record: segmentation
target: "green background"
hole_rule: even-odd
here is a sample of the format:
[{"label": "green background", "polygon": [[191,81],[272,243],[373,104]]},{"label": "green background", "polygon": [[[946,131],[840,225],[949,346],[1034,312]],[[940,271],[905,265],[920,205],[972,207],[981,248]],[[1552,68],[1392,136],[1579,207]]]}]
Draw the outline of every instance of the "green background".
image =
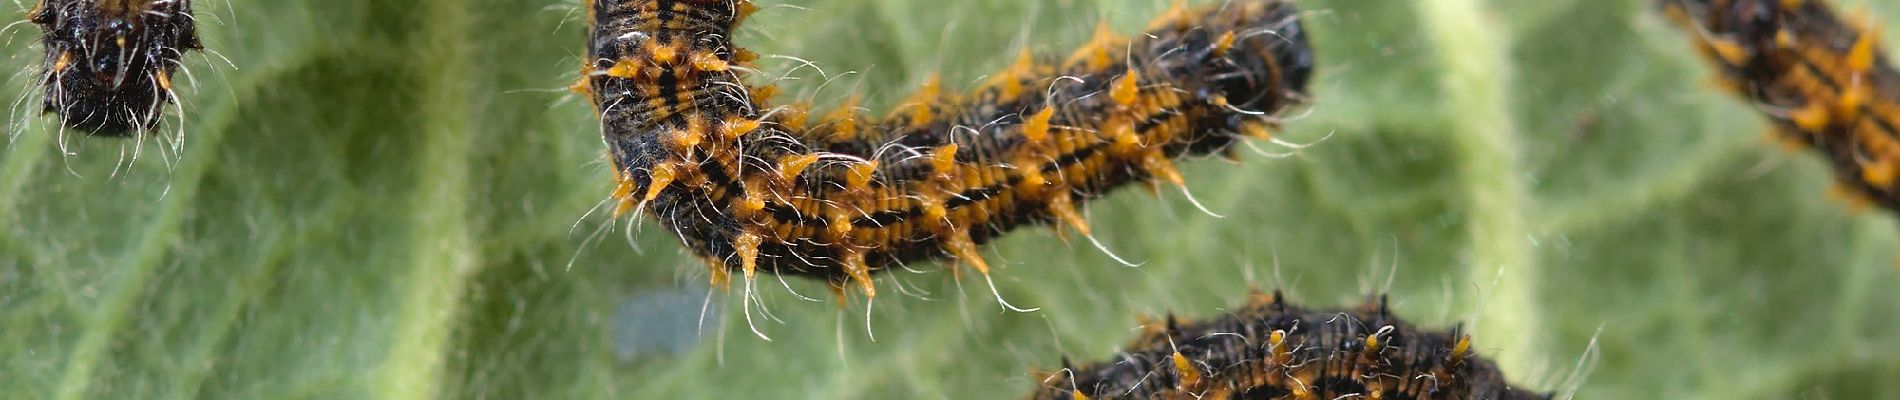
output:
[{"label": "green background", "polygon": [[[1088,208],[1103,243],[1141,267],[1121,267],[1085,241],[1031,229],[986,249],[1001,296],[1035,313],[1005,312],[980,279],[957,281],[933,264],[881,277],[881,290],[867,336],[862,298],[840,309],[816,283],[760,281],[773,320],[754,314],[769,342],[749,334],[735,295],[713,290],[704,330],[698,328],[707,275],[667,234],[646,223],[628,240],[624,223],[590,246],[589,235],[608,218],[587,212],[612,189],[587,101],[561,91],[577,75],[586,13],[554,0],[201,0],[201,29],[216,56],[190,58],[182,153],[166,153],[152,140],[132,167],[114,172],[132,142],[58,134],[36,109],[37,30],[12,25],[5,46],[11,78],[0,94],[17,99],[0,156],[0,398],[1011,398],[1034,386],[1030,370],[1056,368],[1059,355],[1101,360],[1134,335],[1138,315],[1209,316],[1240,302],[1249,287],[1284,288],[1296,300],[1322,306],[1353,304],[1372,291],[1389,292],[1399,313],[1434,328],[1466,321],[1485,356],[1500,360],[1512,380],[1540,390],[1580,386],[1579,398],[1900,398],[1900,285],[1893,218],[1879,211],[1854,212],[1829,196],[1824,164],[1812,154],[1778,150],[1752,107],[1714,91],[1684,37],[1639,0],[1301,0],[1321,66],[1312,112],[1288,122],[1288,140],[1321,143],[1294,157],[1184,163],[1195,196],[1225,218],[1203,215],[1177,191],[1119,193]],[[763,54],[810,59],[836,80],[800,69],[785,95],[827,104],[860,92],[880,111],[938,69],[956,89],[1006,64],[1016,46],[1064,54],[1101,18],[1130,33],[1167,5],[1161,0],[773,0],[737,37]],[[1900,4],[1871,5],[1883,22],[1900,19]],[[793,70],[788,59],[765,59],[769,77]]]}]

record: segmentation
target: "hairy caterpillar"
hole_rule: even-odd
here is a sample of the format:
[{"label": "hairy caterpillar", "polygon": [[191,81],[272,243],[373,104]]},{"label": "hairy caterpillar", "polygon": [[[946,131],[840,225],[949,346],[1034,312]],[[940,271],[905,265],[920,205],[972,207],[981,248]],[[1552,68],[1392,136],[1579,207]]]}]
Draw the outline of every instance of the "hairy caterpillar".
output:
[{"label": "hairy caterpillar", "polygon": [[95,135],[122,137],[149,130],[158,124],[165,106],[175,101],[172,80],[185,51],[203,49],[195,29],[190,0],[41,0],[29,13],[29,21],[42,27],[45,58],[41,83],[44,89],[43,112],[58,114],[65,126]]},{"label": "hairy caterpillar", "polygon": [[1829,159],[1839,182],[1856,195],[1890,210],[1900,210],[1900,187],[1895,184],[1900,172],[1900,73],[1878,49],[1877,37],[1868,26],[1844,22],[1821,0],[1662,0],[1664,13],[1695,35],[1697,47],[1719,70],[1724,83],[1760,105],[1789,141],[1813,147]]},{"label": "hairy caterpillar", "polygon": [[732,32],[756,7],[746,0],[590,0],[592,31],[582,80],[574,89],[592,97],[616,178],[617,215],[632,209],[650,213],[711,265],[716,283],[738,270],[750,283],[757,271],[824,278],[839,292],[854,282],[867,296],[876,296],[871,274],[906,261],[951,257],[988,276],[976,247],[1018,226],[1059,221],[1088,236],[1078,204],[1131,182],[1159,180],[1182,185],[1171,159],[1223,150],[1245,135],[1267,137],[1277,113],[1297,103],[1314,64],[1295,8],[1285,0],[1235,0],[1193,9],[1178,5],[1141,35],[1121,39],[1099,28],[1097,37],[1060,63],[1040,62],[1025,50],[1016,63],[967,95],[950,95],[932,82],[882,120],[855,115],[850,107],[815,119],[798,107],[769,105],[772,88],[745,85],[755,54],[732,44]]},{"label": "hairy caterpillar", "polygon": [[1148,325],[1140,336],[1110,360],[1081,367],[1072,366],[1065,357],[1062,369],[1042,377],[1032,399],[1140,398],[1145,399],[1290,399],[1307,400],[1354,399],[1549,399],[1552,395],[1510,387],[1494,364],[1473,354],[1471,338],[1455,328],[1448,332],[1422,331],[1389,314],[1384,298],[1352,310],[1318,311],[1288,304],[1277,291],[1269,295],[1255,293],[1242,308],[1215,320],[1181,323],[1170,315],[1162,326]]}]

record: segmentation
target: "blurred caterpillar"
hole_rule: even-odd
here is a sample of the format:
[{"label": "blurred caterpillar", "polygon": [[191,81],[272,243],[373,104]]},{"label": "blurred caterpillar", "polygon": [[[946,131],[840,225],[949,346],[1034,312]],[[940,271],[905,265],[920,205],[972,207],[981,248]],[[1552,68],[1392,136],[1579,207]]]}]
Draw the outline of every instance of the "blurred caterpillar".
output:
[{"label": "blurred caterpillar", "polygon": [[1193,9],[1178,5],[1153,23],[1146,34],[1120,39],[1099,28],[1097,37],[1059,64],[1042,63],[1024,51],[1017,62],[966,96],[945,95],[933,81],[882,120],[866,119],[847,107],[817,119],[798,107],[768,105],[774,88],[745,85],[756,55],[731,43],[734,28],[757,8],[747,0],[590,0],[591,31],[582,81],[574,88],[593,100],[618,184],[616,216],[633,209],[648,212],[712,266],[714,283],[725,282],[729,270],[741,272],[749,286],[757,271],[824,278],[840,293],[853,282],[867,297],[876,296],[871,274],[904,262],[949,256],[988,276],[976,247],[1020,225],[1061,221],[1085,236],[1090,233],[1077,205],[1128,183],[1158,179],[1178,186],[1183,182],[1170,160],[1225,149],[1247,134],[1266,138],[1279,113],[1298,102],[1314,63],[1294,6],[1285,0],[1236,0]]},{"label": "blurred caterpillar", "polygon": [[1665,15],[1694,34],[1696,46],[1718,68],[1725,85],[1760,105],[1786,139],[1812,147],[1829,158],[1838,182],[1856,196],[1890,210],[1900,210],[1900,187],[1895,184],[1900,172],[1900,74],[1878,48],[1877,37],[1868,25],[1844,22],[1822,0],[1661,0]]},{"label": "blurred caterpillar", "polygon": [[1162,326],[1148,325],[1140,336],[1110,360],[1081,367],[1072,366],[1065,357],[1061,370],[1043,376],[1031,399],[1068,400],[1116,398],[1200,400],[1231,399],[1284,399],[1303,400],[1358,399],[1461,399],[1516,400],[1550,399],[1552,395],[1510,387],[1494,364],[1475,355],[1471,338],[1454,327],[1450,332],[1422,331],[1390,314],[1383,299],[1351,310],[1315,311],[1287,303],[1278,291],[1270,295],[1254,294],[1242,308],[1215,320],[1181,323],[1170,315]]},{"label": "blurred caterpillar", "polygon": [[43,112],[59,114],[65,126],[95,135],[123,137],[150,130],[159,123],[164,107],[176,101],[172,80],[185,51],[203,49],[195,29],[190,0],[42,0],[28,13],[30,21],[42,27],[45,58],[41,83],[44,89]]}]

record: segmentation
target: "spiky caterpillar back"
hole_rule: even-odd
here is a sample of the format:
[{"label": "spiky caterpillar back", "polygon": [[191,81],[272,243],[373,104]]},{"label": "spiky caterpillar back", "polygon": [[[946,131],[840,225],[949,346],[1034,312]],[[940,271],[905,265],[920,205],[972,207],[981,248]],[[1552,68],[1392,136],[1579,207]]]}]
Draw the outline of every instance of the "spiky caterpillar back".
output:
[{"label": "spiky caterpillar back", "polygon": [[1891,210],[1900,210],[1900,188],[1895,180],[1900,173],[1900,74],[1878,49],[1876,36],[1865,27],[1843,22],[1823,0],[1660,0],[1666,14],[1695,35],[1698,48],[1719,69],[1721,78],[1734,90],[1761,105],[1786,138],[1815,148],[1830,159],[1838,181],[1857,195]]},{"label": "spiky caterpillar back", "polygon": [[988,273],[975,247],[1020,225],[1061,220],[1087,234],[1076,204],[1129,182],[1158,178],[1181,184],[1170,159],[1225,148],[1241,133],[1265,134],[1272,126],[1269,116],[1294,104],[1313,64],[1294,7],[1282,0],[1241,0],[1194,10],[1179,8],[1157,21],[1147,34],[1124,40],[1104,34],[1060,64],[1039,63],[1029,56],[967,96],[950,96],[930,85],[886,119],[874,121],[844,112],[815,119],[799,108],[767,106],[770,88],[745,85],[753,54],[731,43],[734,27],[756,8],[744,0],[594,0],[588,5],[593,26],[581,90],[590,95],[600,114],[603,136],[619,182],[620,211],[645,209],[714,266],[715,280],[731,269],[752,277],[756,270],[825,278],[838,287],[855,281],[867,295],[874,295],[870,274],[901,262],[949,256]]},{"label": "spiky caterpillar back", "polygon": [[45,57],[42,84],[44,90],[43,111],[60,115],[65,126],[95,135],[124,136],[151,129],[160,121],[164,107],[173,102],[172,75],[179,68],[184,51],[202,49],[195,29],[190,0],[41,0],[29,13],[29,20],[42,28]]},{"label": "spiky caterpillar back", "polygon": [[1171,315],[1162,326],[1151,325],[1122,352],[1103,362],[1075,368],[1065,358],[1063,368],[1042,378],[1032,399],[1138,398],[1143,399],[1278,399],[1321,400],[1345,398],[1402,399],[1487,399],[1491,400],[1548,399],[1550,395],[1510,387],[1494,364],[1473,354],[1471,338],[1455,328],[1449,332],[1420,330],[1390,314],[1383,300],[1351,310],[1317,311],[1286,303],[1278,291],[1270,295],[1255,294],[1243,308],[1214,320],[1180,323]]}]

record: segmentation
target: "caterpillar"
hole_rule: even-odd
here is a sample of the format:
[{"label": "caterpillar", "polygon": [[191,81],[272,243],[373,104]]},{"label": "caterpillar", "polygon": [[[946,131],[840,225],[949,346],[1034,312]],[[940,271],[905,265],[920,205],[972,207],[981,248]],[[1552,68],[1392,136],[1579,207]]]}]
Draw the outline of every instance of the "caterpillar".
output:
[{"label": "caterpillar", "polygon": [[1813,148],[1829,160],[1840,186],[1853,196],[1889,210],[1900,210],[1900,186],[1896,186],[1896,176],[1900,176],[1900,74],[1880,50],[1870,25],[1845,22],[1822,0],[1661,0],[1664,15],[1694,35],[1696,47],[1718,70],[1725,87],[1757,103],[1787,141]]},{"label": "caterpillar", "polygon": [[66,127],[83,131],[91,135],[122,137],[149,130],[159,123],[165,105],[175,102],[172,77],[178,68],[185,51],[203,49],[197,34],[190,0],[42,0],[28,12],[30,21],[43,29],[42,43],[45,50],[44,68],[41,83],[44,91],[42,112],[58,114]]},{"label": "caterpillar", "polygon": [[749,283],[758,271],[823,279],[840,295],[853,283],[869,298],[876,294],[871,275],[904,262],[950,258],[989,276],[977,247],[1019,226],[1059,222],[1086,236],[1091,232],[1077,209],[1080,203],[1132,182],[1184,183],[1171,160],[1224,150],[1244,136],[1268,137],[1282,111],[1300,102],[1314,62],[1295,7],[1286,0],[1237,0],[1191,9],[1179,4],[1141,34],[1122,39],[1099,27],[1095,38],[1061,62],[1046,62],[1024,50],[1015,63],[965,95],[948,94],[934,79],[883,119],[866,118],[847,106],[822,117],[800,107],[770,104],[775,87],[746,85],[757,55],[732,43],[732,33],[757,7],[747,0],[589,0],[591,34],[577,91],[591,98],[614,172],[616,216],[632,210],[650,214],[710,265],[716,285],[739,271]]},{"label": "caterpillar", "polygon": [[1474,354],[1472,338],[1455,327],[1449,331],[1423,331],[1390,314],[1385,297],[1350,310],[1314,310],[1287,303],[1278,290],[1269,295],[1254,292],[1243,307],[1214,320],[1182,323],[1170,314],[1162,325],[1148,324],[1135,340],[1109,360],[1076,368],[1065,356],[1061,370],[1043,375],[1030,399],[1073,400],[1096,398],[1185,399],[1286,399],[1309,400],[1354,399],[1484,399],[1488,400],[1549,399],[1554,395],[1510,387],[1495,364]]}]

